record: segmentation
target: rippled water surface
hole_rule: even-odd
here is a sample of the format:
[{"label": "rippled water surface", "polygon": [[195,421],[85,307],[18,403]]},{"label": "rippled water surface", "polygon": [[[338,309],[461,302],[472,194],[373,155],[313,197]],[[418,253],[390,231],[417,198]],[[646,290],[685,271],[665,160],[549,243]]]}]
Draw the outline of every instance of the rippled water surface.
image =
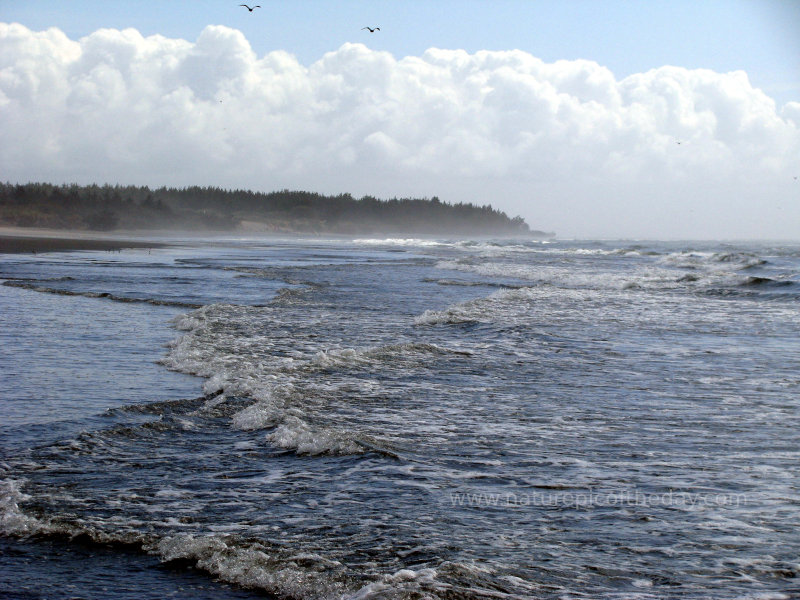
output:
[{"label": "rippled water surface", "polygon": [[800,594],[800,411],[800,245],[776,244],[382,240],[282,240],[220,239],[205,245],[184,241],[163,249],[3,256],[0,262],[1,411],[0,478],[0,593],[29,597],[253,597],[262,594],[301,598],[791,598]]}]

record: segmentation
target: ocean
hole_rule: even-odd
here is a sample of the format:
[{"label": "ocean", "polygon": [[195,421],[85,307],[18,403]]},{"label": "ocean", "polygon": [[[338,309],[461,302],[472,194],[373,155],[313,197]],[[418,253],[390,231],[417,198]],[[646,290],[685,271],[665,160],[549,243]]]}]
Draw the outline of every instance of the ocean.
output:
[{"label": "ocean", "polygon": [[174,238],[166,247],[1,255],[0,272],[0,598],[581,598],[604,599],[797,598],[800,590],[800,244],[710,242],[230,238]]}]

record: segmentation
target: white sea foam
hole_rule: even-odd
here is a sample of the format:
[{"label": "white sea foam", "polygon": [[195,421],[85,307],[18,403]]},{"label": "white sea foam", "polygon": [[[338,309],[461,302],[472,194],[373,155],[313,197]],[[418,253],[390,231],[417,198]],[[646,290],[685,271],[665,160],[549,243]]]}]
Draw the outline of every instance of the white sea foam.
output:
[{"label": "white sea foam", "polygon": [[[496,585],[497,570],[486,562],[462,562],[444,561],[435,566],[417,569],[405,568],[381,576],[378,580],[364,586],[356,592],[346,596],[346,600],[374,600],[392,598],[431,598],[468,596],[485,598],[510,599],[525,597],[537,597],[541,588],[537,583],[508,575],[499,577],[506,585],[504,590]],[[492,582],[486,587],[481,586],[481,581]]]},{"label": "white sea foam", "polygon": [[[652,256],[654,253],[631,248],[604,249],[600,248],[532,248],[525,251],[542,253],[549,256],[563,255],[567,264],[553,264],[551,260],[520,259],[495,251],[473,254],[457,259],[439,260],[436,268],[476,274],[488,278],[516,279],[533,282],[537,285],[552,285],[564,288],[585,288],[609,290],[670,290],[692,285],[736,286],[751,283],[754,279],[743,272],[767,263],[763,258],[755,254],[743,252],[719,252],[685,251]],[[620,269],[618,265],[609,265],[608,269],[603,269],[603,263],[593,262],[588,269],[580,257],[607,256],[632,257],[641,260],[633,270]],[[504,252],[510,248],[499,248]]]},{"label": "white sea foam", "polygon": [[241,545],[223,535],[218,534],[202,536],[186,534],[164,538],[151,546],[150,551],[160,556],[163,561],[188,560],[196,562],[197,566],[225,581],[246,587],[260,589],[284,597],[308,598],[315,599],[340,597],[348,593],[347,586],[328,576],[325,572],[338,565],[333,561],[327,561],[310,554],[303,560],[287,558],[279,559],[267,549],[257,544]]},{"label": "white sea foam", "polygon": [[[463,323],[480,322],[487,323],[500,321],[507,322],[514,322],[520,319],[530,320],[536,313],[536,301],[546,299],[553,292],[546,288],[521,287],[521,288],[499,290],[485,297],[454,304],[441,311],[427,310],[413,320],[416,325],[456,324]],[[575,290],[571,294],[587,297],[597,295],[591,291]]]},{"label": "white sea foam", "polygon": [[353,243],[362,245],[373,246],[381,245],[396,246],[418,246],[423,247],[446,246],[451,246],[451,243],[428,239],[414,238],[366,238],[362,239],[354,239]]},{"label": "white sea foam", "polygon": [[766,264],[764,259],[755,254],[740,252],[683,251],[663,255],[658,262],[681,268],[700,269],[708,271],[742,270]]},{"label": "white sea foam", "polygon": [[209,397],[204,403],[202,407],[194,414],[199,414],[203,412],[213,411],[217,407],[225,403],[227,399],[224,394],[218,394],[218,395]]},{"label": "white sea foam", "polygon": [[190,331],[199,328],[202,324],[202,320],[195,317],[191,315],[181,315],[173,321],[175,328],[181,331]]},{"label": "white sea foam", "polygon": [[598,269],[586,270],[533,263],[498,262],[467,260],[443,260],[436,263],[437,268],[477,274],[486,277],[524,280],[533,282],[537,285],[552,285],[563,288],[580,288],[610,290],[620,290],[640,288],[677,288],[675,273],[666,269],[654,267],[638,269],[635,274],[630,275],[618,272],[603,271]]},{"label": "white sea foam", "polygon": [[[259,589],[284,597],[300,597],[317,599],[343,597],[353,593],[354,589],[344,583],[344,579],[329,576],[332,570],[345,570],[340,563],[309,552],[284,556],[258,544],[248,544],[221,534],[202,535],[182,534],[159,538],[136,533],[129,528],[143,526],[144,522],[121,515],[115,515],[105,521],[83,526],[79,524],[55,524],[27,515],[18,506],[29,497],[20,491],[20,482],[16,480],[0,480],[0,534],[15,536],[62,534],[73,536],[85,534],[98,543],[123,542],[136,544],[166,562],[180,559],[192,561],[200,568],[228,582]],[[165,487],[157,493],[157,497],[174,498],[185,498],[183,491]],[[155,521],[173,529],[185,527],[186,523],[171,517],[163,521]]]},{"label": "white sea foam", "polygon": [[313,363],[322,368],[332,368],[355,365],[364,365],[370,362],[368,351],[358,350],[351,348],[324,350],[317,353],[313,359]]},{"label": "white sea foam", "polygon": [[348,432],[339,429],[314,427],[296,416],[288,416],[275,430],[265,437],[268,441],[280,447],[292,450],[302,455],[317,455],[326,454],[341,455],[362,454],[367,450],[355,441]]},{"label": "white sea foam", "polygon": [[338,368],[352,366],[362,366],[377,363],[401,360],[412,361],[421,361],[429,359],[433,355],[469,355],[470,351],[451,349],[433,344],[419,343],[404,343],[370,347],[360,349],[346,348],[321,351],[316,354],[312,363],[323,368]]},{"label": "white sea foam", "polygon": [[346,431],[329,426],[312,424],[308,412],[314,403],[294,387],[293,380],[306,381],[308,369],[348,367],[383,359],[383,354],[422,351],[412,346],[395,348],[339,349],[299,355],[295,358],[273,357],[269,352],[275,341],[262,335],[242,335],[242,328],[252,327],[260,315],[269,313],[261,309],[246,309],[218,306],[201,309],[191,314],[189,319],[180,321],[187,332],[174,344],[164,362],[173,368],[207,377],[204,389],[209,394],[217,393],[252,398],[255,402],[231,416],[231,426],[243,430],[274,428],[265,438],[266,442],[305,455],[331,455],[361,454],[367,450]]},{"label": "white sea foam", "polygon": [[[449,588],[450,586],[437,582],[437,570],[430,568],[415,571],[411,569],[402,569],[394,573],[383,576],[381,580],[367,585],[363,587],[355,593],[346,596],[346,600],[372,600],[382,598],[404,597],[403,592],[416,596],[422,593],[420,587],[433,588]],[[419,597],[434,597],[422,595]]]},{"label": "white sea foam", "polygon": [[232,418],[232,423],[235,428],[246,431],[261,429],[277,425],[282,419],[285,413],[284,407],[278,405],[270,399],[256,402],[248,407],[234,414]]},{"label": "white sea foam", "polygon": [[458,249],[462,251],[485,255],[494,255],[506,253],[521,253],[540,252],[544,251],[544,247],[553,242],[546,240],[528,240],[521,243],[510,240],[506,241],[449,240],[443,239],[401,238],[364,238],[353,240],[353,243],[368,246],[395,246],[429,248],[437,247]]},{"label": "white sea foam", "polygon": [[[245,431],[272,429],[264,438],[267,443],[309,456],[360,454],[373,450],[391,454],[379,440],[383,430],[378,427],[361,435],[331,423],[340,415],[351,410],[344,398],[376,393],[377,387],[373,381],[362,376],[351,378],[338,373],[332,383],[328,377],[315,378],[311,375],[321,371],[374,370],[388,368],[407,369],[420,368],[435,357],[454,357],[469,356],[469,350],[455,349],[428,343],[411,342],[355,348],[342,347],[321,348],[312,329],[307,333],[295,329],[293,339],[288,341],[269,335],[268,318],[276,318],[270,308],[215,305],[194,311],[185,319],[177,319],[185,332],[171,347],[169,353],[162,362],[171,368],[205,377],[204,392],[215,397],[201,409],[212,409],[229,397],[251,398],[254,402],[231,415],[231,427]],[[286,357],[286,347],[291,347],[294,355]]]},{"label": "white sea foam", "polygon": [[19,504],[30,497],[21,492],[21,481],[8,479],[0,481],[0,533],[7,535],[27,535],[44,532],[49,529],[47,524],[34,517],[28,516],[19,508]]}]

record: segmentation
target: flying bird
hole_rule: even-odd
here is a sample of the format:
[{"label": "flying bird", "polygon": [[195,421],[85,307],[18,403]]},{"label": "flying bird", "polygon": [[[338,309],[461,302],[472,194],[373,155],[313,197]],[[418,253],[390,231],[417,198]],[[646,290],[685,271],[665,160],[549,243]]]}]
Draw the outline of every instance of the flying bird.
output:
[{"label": "flying bird", "polygon": [[366,29],[369,30],[370,33],[374,33],[376,31],[380,31],[380,28],[378,27],[373,28],[366,26],[368,27],[363,27],[362,30]]},{"label": "flying bird", "polygon": [[256,5],[252,7],[249,6],[245,4],[242,4],[238,5],[247,8],[249,12],[254,12],[252,11],[256,8],[260,8],[261,7],[260,5]]}]

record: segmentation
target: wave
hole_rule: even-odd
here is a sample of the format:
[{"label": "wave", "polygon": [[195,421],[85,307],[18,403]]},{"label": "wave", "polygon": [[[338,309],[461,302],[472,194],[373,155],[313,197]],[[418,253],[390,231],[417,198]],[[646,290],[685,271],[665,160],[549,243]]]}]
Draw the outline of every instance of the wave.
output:
[{"label": "wave", "polygon": [[228,582],[237,584],[247,588],[256,588],[285,597],[317,599],[339,597],[353,593],[354,586],[343,573],[342,563],[325,559],[319,555],[307,553],[278,552],[258,542],[243,543],[235,538],[219,535],[197,536],[185,534],[160,539],[156,544],[149,545],[148,550],[159,555],[164,562],[181,561],[190,561],[198,567]]},{"label": "wave", "polygon": [[90,522],[82,519],[65,521],[56,517],[28,515],[19,505],[30,498],[21,491],[25,482],[17,480],[0,480],[0,534],[23,538],[33,536],[58,537],[77,539],[104,547],[125,545],[158,557],[164,563],[185,561],[223,581],[261,590],[284,597],[317,599],[355,595],[361,587],[358,582],[341,564],[318,555],[270,547],[265,542],[245,540],[238,536],[221,534],[192,534],[160,535],[117,525],[113,518],[98,518]]},{"label": "wave", "polygon": [[[128,523],[113,515],[73,519],[42,514],[32,515],[19,507],[29,499],[22,490],[27,482],[16,480],[0,480],[0,531],[3,535],[21,538],[36,537],[75,540],[107,551],[109,547],[132,549],[156,557],[165,565],[193,566],[218,580],[285,598],[359,600],[414,598],[510,598],[533,593],[538,586],[514,577],[499,577],[495,570],[485,565],[438,560],[415,568],[404,567],[392,572],[381,572],[369,563],[357,570],[338,560],[336,556],[296,547],[294,543],[276,543],[232,533],[192,530],[184,532],[174,531],[178,525],[194,529],[190,519],[163,531],[146,527],[134,521]],[[414,553],[414,548],[397,552],[403,557]]]},{"label": "wave", "polygon": [[[410,342],[355,348],[321,348],[310,342],[317,337],[313,331],[304,332],[292,327],[297,336],[307,336],[304,352],[297,352],[296,340],[279,340],[260,330],[271,319],[279,320],[281,316],[270,307],[250,307],[214,304],[206,306],[172,320],[175,328],[186,333],[170,344],[170,352],[159,362],[176,370],[209,378],[208,390],[219,388],[227,390],[218,383],[228,375],[241,378],[241,382],[259,383],[252,375],[306,375],[311,371],[381,363],[412,362],[424,362],[432,356],[469,356],[471,352],[428,343]],[[285,344],[295,350],[289,357],[278,348]],[[235,393],[255,391],[244,384],[234,389]]]},{"label": "wave", "polygon": [[426,283],[433,283],[444,286],[471,287],[490,287],[515,289],[523,286],[519,285],[486,281],[473,281],[433,278],[424,278],[422,281]]},{"label": "wave", "polygon": [[[482,597],[481,587],[473,587],[494,572],[489,568],[440,560],[438,564],[417,569],[405,568],[384,574],[371,567],[356,570],[331,556],[297,547],[291,543],[277,543],[233,533],[211,532],[195,525],[189,518],[161,531],[135,519],[126,520],[114,514],[78,518],[46,514],[35,508],[32,515],[20,507],[31,499],[23,490],[27,482],[23,480],[0,479],[0,534],[21,539],[35,537],[74,540],[106,550],[110,547],[131,549],[157,557],[164,565],[177,564],[190,565],[222,581],[285,598],[360,600],[417,597],[451,597],[457,589],[469,597]],[[160,496],[172,501],[184,495],[166,489]],[[174,531],[179,525],[191,530],[183,532]],[[499,581],[488,582],[496,591]],[[498,597],[496,592],[486,597]]]},{"label": "wave", "polygon": [[[608,291],[686,291],[718,294],[720,289],[734,289],[742,286],[767,289],[793,286],[796,272],[788,272],[779,259],[774,263],[758,253],[743,251],[714,252],[689,250],[660,254],[641,248],[596,249],[592,248],[552,249],[541,250],[547,253],[606,255],[637,256],[639,260],[633,269],[624,268],[617,262],[593,261],[587,263],[578,259],[534,260],[513,260],[509,258],[470,255],[458,258],[441,259],[434,265],[440,269],[468,273],[485,279],[485,283],[507,288],[518,287],[554,286],[562,289],[590,289]],[[479,281],[462,284],[446,279],[442,283],[448,285],[478,285]],[[774,291],[770,298],[777,299]],[[459,323],[463,319],[450,319]],[[515,284],[514,280],[527,283]]]},{"label": "wave", "polygon": [[428,310],[414,319],[415,325],[468,325],[479,324],[483,322],[490,322],[490,319],[486,319],[460,307],[454,306],[442,311]]},{"label": "wave", "polygon": [[688,269],[703,269],[711,271],[722,269],[745,270],[769,264],[767,260],[753,253],[745,252],[727,252],[695,251],[688,250],[666,254],[659,260],[663,263],[673,267]]},{"label": "wave", "polygon": [[294,451],[298,454],[314,456],[323,455],[353,455],[362,454],[368,450],[356,441],[350,432],[332,427],[323,428],[313,427],[299,417],[293,416],[286,416],[276,428],[266,436],[266,440],[279,447]]},{"label": "wave", "polygon": [[[415,341],[360,347],[325,347],[317,329],[302,310],[295,316],[303,322],[286,321],[287,311],[274,307],[248,307],[228,305],[210,305],[173,319],[174,327],[185,333],[172,343],[167,355],[159,361],[170,369],[206,378],[203,388],[206,394],[245,399],[250,402],[230,415],[230,427],[243,431],[266,430],[265,441],[270,445],[308,456],[335,455],[360,455],[372,452],[395,458],[396,454],[386,437],[392,434],[374,424],[361,427],[351,415],[362,399],[381,394],[381,386],[374,381],[373,372],[403,377],[412,372],[424,369],[433,362],[464,359],[473,355],[468,350]],[[348,415],[346,428],[341,426],[343,415]]]},{"label": "wave", "polygon": [[589,270],[535,263],[477,261],[473,259],[443,260],[436,263],[436,268],[465,272],[489,277],[531,282],[526,285],[510,284],[499,286],[515,289],[529,287],[531,283],[538,286],[550,285],[568,289],[588,289],[619,290],[645,288],[667,289],[678,287],[673,272],[663,268],[653,267],[638,270],[634,276],[623,272],[612,272],[595,269]]},{"label": "wave", "polygon": [[768,261],[752,253],[736,252],[723,252],[721,253],[713,253],[710,259],[712,262],[732,264],[741,269],[747,269],[766,264]]},{"label": "wave", "polygon": [[601,248],[566,247],[568,248],[554,248],[536,249],[540,252],[551,254],[559,254],[585,256],[628,256],[632,257],[647,256],[660,256],[659,252],[652,250],[646,250],[640,247]]},{"label": "wave", "polygon": [[312,363],[324,369],[366,365],[377,362],[407,361],[418,362],[426,361],[432,356],[471,356],[472,352],[447,348],[428,343],[409,342],[411,343],[394,344],[358,349],[347,348],[323,351],[316,354]]},{"label": "wave", "polygon": [[746,286],[752,286],[783,287],[796,286],[798,283],[790,280],[780,280],[767,277],[751,276],[746,279],[741,285]]},{"label": "wave", "polygon": [[32,516],[27,515],[20,509],[19,504],[31,498],[21,492],[21,482],[16,479],[0,480],[0,532],[4,535],[29,536],[39,533],[49,533],[53,531],[47,524]]},{"label": "wave", "polygon": [[[304,286],[312,288],[320,288],[319,284],[313,282],[302,280],[288,276],[286,268],[277,266],[267,267],[226,266],[220,269],[226,271],[231,271],[250,276],[283,281],[289,285],[300,286]],[[296,265],[292,269],[301,270],[308,267]]]},{"label": "wave", "polygon": [[381,245],[392,246],[414,246],[425,247],[448,246],[454,246],[452,242],[441,241],[432,239],[412,238],[364,238],[352,240],[354,244],[369,246],[377,246]]},{"label": "wave", "polygon": [[463,249],[482,251],[481,255],[488,256],[507,254],[511,255],[528,254],[562,257],[601,257],[605,256],[614,257],[639,257],[660,256],[660,252],[638,246],[610,248],[572,247],[560,245],[552,246],[552,242],[542,241],[538,242],[517,244],[499,243],[478,243],[462,246]]},{"label": "wave", "polygon": [[295,304],[303,300],[305,296],[314,291],[316,288],[312,286],[305,286],[303,287],[281,288],[277,290],[274,298],[269,301],[269,304],[278,306]]},{"label": "wave", "polygon": [[540,252],[549,244],[554,243],[549,240],[521,240],[517,239],[501,240],[477,240],[463,239],[459,240],[447,239],[399,238],[366,238],[353,240],[353,244],[368,246],[378,246],[415,247],[425,249],[446,249],[450,248],[480,254],[491,254]]},{"label": "wave", "polygon": [[3,282],[4,286],[19,288],[44,293],[67,296],[80,296],[90,298],[106,299],[118,302],[129,303],[142,303],[160,306],[173,306],[183,308],[199,308],[203,306],[202,304],[188,302],[181,300],[174,300],[154,298],[141,298],[122,296],[107,292],[76,291],[57,288],[53,288],[18,280],[8,280]]},{"label": "wave", "polygon": [[530,314],[530,303],[542,297],[550,291],[541,288],[525,287],[497,291],[485,297],[454,304],[441,311],[427,310],[413,320],[416,326],[477,324],[484,323],[493,323],[498,321],[513,322],[521,319],[526,320]]},{"label": "wave", "polygon": [[[237,412],[231,416],[231,423],[234,428],[245,431],[268,429],[272,430],[263,439],[274,446],[292,451],[299,455],[312,456],[331,455],[335,456],[360,455],[372,451],[397,457],[382,443],[377,441],[368,442],[359,438],[358,433],[351,430],[328,426],[317,426],[308,421],[306,412],[299,406],[293,406],[285,399],[292,394],[284,392],[284,398],[280,398],[278,393],[273,393],[269,399],[262,399]],[[224,392],[220,397],[225,398]]]}]

